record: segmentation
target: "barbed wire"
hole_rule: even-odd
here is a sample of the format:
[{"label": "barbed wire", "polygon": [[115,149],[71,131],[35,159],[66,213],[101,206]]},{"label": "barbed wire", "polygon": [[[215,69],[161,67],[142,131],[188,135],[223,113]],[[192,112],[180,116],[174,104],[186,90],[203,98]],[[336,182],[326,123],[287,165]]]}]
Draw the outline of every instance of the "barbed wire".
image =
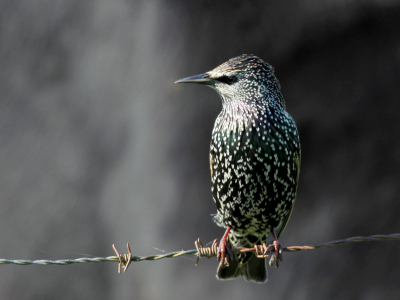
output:
[{"label": "barbed wire", "polygon": [[[129,244],[127,244],[128,254],[120,254],[113,244],[113,248],[116,253],[116,256],[85,258],[54,260],[26,260],[20,259],[16,260],[0,259],[0,264],[33,265],[67,265],[79,263],[90,263],[94,262],[98,263],[105,262],[119,262],[118,270],[121,271],[121,267],[124,267],[124,271],[125,273],[131,262],[138,261],[151,261],[166,258],[171,258],[186,255],[195,255],[199,258],[204,257],[208,258],[217,256],[218,251],[217,240],[215,240],[210,247],[203,247],[199,238],[195,243],[196,249],[184,251],[177,251],[165,254],[159,254],[147,256],[136,256],[132,255]],[[314,250],[327,247],[332,247],[349,243],[371,241],[394,240],[400,240],[400,233],[393,233],[395,234],[384,235],[358,236],[315,245],[297,246],[290,246],[282,249],[283,252],[294,252],[306,250]],[[236,253],[241,252],[253,252],[262,257],[268,257],[269,253],[265,253],[266,245],[258,245],[252,248],[237,247],[239,248],[231,249],[231,251]]]}]

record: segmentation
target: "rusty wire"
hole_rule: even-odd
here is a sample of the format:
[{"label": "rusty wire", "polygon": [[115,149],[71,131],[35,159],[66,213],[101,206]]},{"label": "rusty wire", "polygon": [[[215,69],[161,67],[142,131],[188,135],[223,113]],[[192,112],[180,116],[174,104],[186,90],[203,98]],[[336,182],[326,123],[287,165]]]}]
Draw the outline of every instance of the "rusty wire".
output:
[{"label": "rusty wire", "polygon": [[[195,243],[196,249],[184,251],[178,251],[165,254],[160,254],[148,256],[133,256],[128,243],[127,247],[128,249],[128,254],[120,254],[114,245],[113,246],[116,256],[88,258],[67,259],[63,260],[18,260],[0,259],[0,264],[33,265],[31,264],[42,265],[66,265],[78,263],[86,263],[95,262],[99,263],[104,262],[119,262],[119,273],[123,266],[125,273],[130,263],[134,261],[151,261],[171,257],[177,257],[185,255],[196,255],[198,258],[203,257],[211,258],[217,256],[218,251],[217,240],[215,240],[210,247],[204,247],[198,239]],[[349,243],[371,241],[394,240],[400,240],[400,233],[393,233],[395,234],[383,235],[360,236],[313,245],[307,246],[290,246],[282,249],[283,252],[295,252],[305,250],[314,250],[326,247],[332,247]],[[265,245],[258,245],[252,248],[246,248],[240,247],[230,250],[237,253],[240,252],[253,252],[262,257],[269,257],[270,253],[265,253],[266,247]],[[198,260],[196,262],[197,265]]]}]

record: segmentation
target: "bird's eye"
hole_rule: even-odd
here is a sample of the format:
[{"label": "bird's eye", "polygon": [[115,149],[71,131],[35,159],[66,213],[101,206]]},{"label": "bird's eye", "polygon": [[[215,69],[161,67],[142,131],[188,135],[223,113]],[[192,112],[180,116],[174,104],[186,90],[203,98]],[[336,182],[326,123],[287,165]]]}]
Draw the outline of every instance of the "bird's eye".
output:
[{"label": "bird's eye", "polygon": [[231,84],[235,83],[237,81],[237,77],[235,76],[224,76],[217,79],[222,82],[230,85]]},{"label": "bird's eye", "polygon": [[235,76],[229,76],[228,79],[229,82],[232,83],[236,82],[237,81],[237,77]]}]

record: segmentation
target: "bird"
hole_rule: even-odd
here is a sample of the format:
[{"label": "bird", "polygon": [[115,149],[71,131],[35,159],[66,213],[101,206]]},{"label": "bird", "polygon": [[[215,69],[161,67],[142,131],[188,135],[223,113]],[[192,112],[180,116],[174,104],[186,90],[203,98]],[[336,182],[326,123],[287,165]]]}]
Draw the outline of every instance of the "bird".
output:
[{"label": "bird", "polygon": [[255,55],[244,54],[231,59],[212,70],[205,73],[180,79],[174,83],[197,83],[213,88],[222,98],[222,109],[215,122],[211,137],[209,159],[211,174],[212,195],[218,211],[213,219],[217,225],[226,229],[219,246],[218,259],[222,259],[219,265],[216,277],[220,280],[232,279],[242,276],[248,281],[263,283],[268,279],[266,259],[257,257],[255,253],[249,252],[235,254],[230,249],[240,247],[252,247],[256,245],[273,245],[274,255],[279,258],[282,248],[278,241],[290,218],[296,198],[300,169],[301,151],[299,134],[295,121],[287,111],[280,84],[274,73],[274,69],[271,65]]}]

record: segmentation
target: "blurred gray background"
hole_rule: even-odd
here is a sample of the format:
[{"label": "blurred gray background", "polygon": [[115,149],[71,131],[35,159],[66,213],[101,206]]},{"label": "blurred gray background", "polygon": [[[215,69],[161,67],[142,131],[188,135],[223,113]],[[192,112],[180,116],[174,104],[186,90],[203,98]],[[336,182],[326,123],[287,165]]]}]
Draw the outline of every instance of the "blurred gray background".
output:
[{"label": "blurred gray background", "polygon": [[[302,167],[296,205],[292,218],[280,241],[284,246],[313,244],[358,235],[399,233],[400,193],[400,1],[371,0],[237,1],[32,0],[0,1],[0,257],[11,259],[55,259],[114,255],[111,246],[114,242],[122,253],[129,241],[134,255],[146,255],[192,248],[198,236],[205,243],[221,236],[224,230],[212,223],[211,216],[216,210],[211,196],[208,151],[213,123],[221,108],[221,101],[215,92],[202,86],[174,85],[174,80],[207,71],[235,56],[245,53],[258,55],[275,67],[289,111],[298,124],[302,143]],[[241,279],[222,283],[215,279],[217,261],[204,259],[195,267],[195,257],[133,263],[125,275],[117,274],[117,263],[88,264],[64,266],[0,266],[0,299],[364,299],[400,299],[400,242],[389,241],[353,244],[314,251],[286,254],[279,270],[269,268],[269,283],[258,286]]]}]

